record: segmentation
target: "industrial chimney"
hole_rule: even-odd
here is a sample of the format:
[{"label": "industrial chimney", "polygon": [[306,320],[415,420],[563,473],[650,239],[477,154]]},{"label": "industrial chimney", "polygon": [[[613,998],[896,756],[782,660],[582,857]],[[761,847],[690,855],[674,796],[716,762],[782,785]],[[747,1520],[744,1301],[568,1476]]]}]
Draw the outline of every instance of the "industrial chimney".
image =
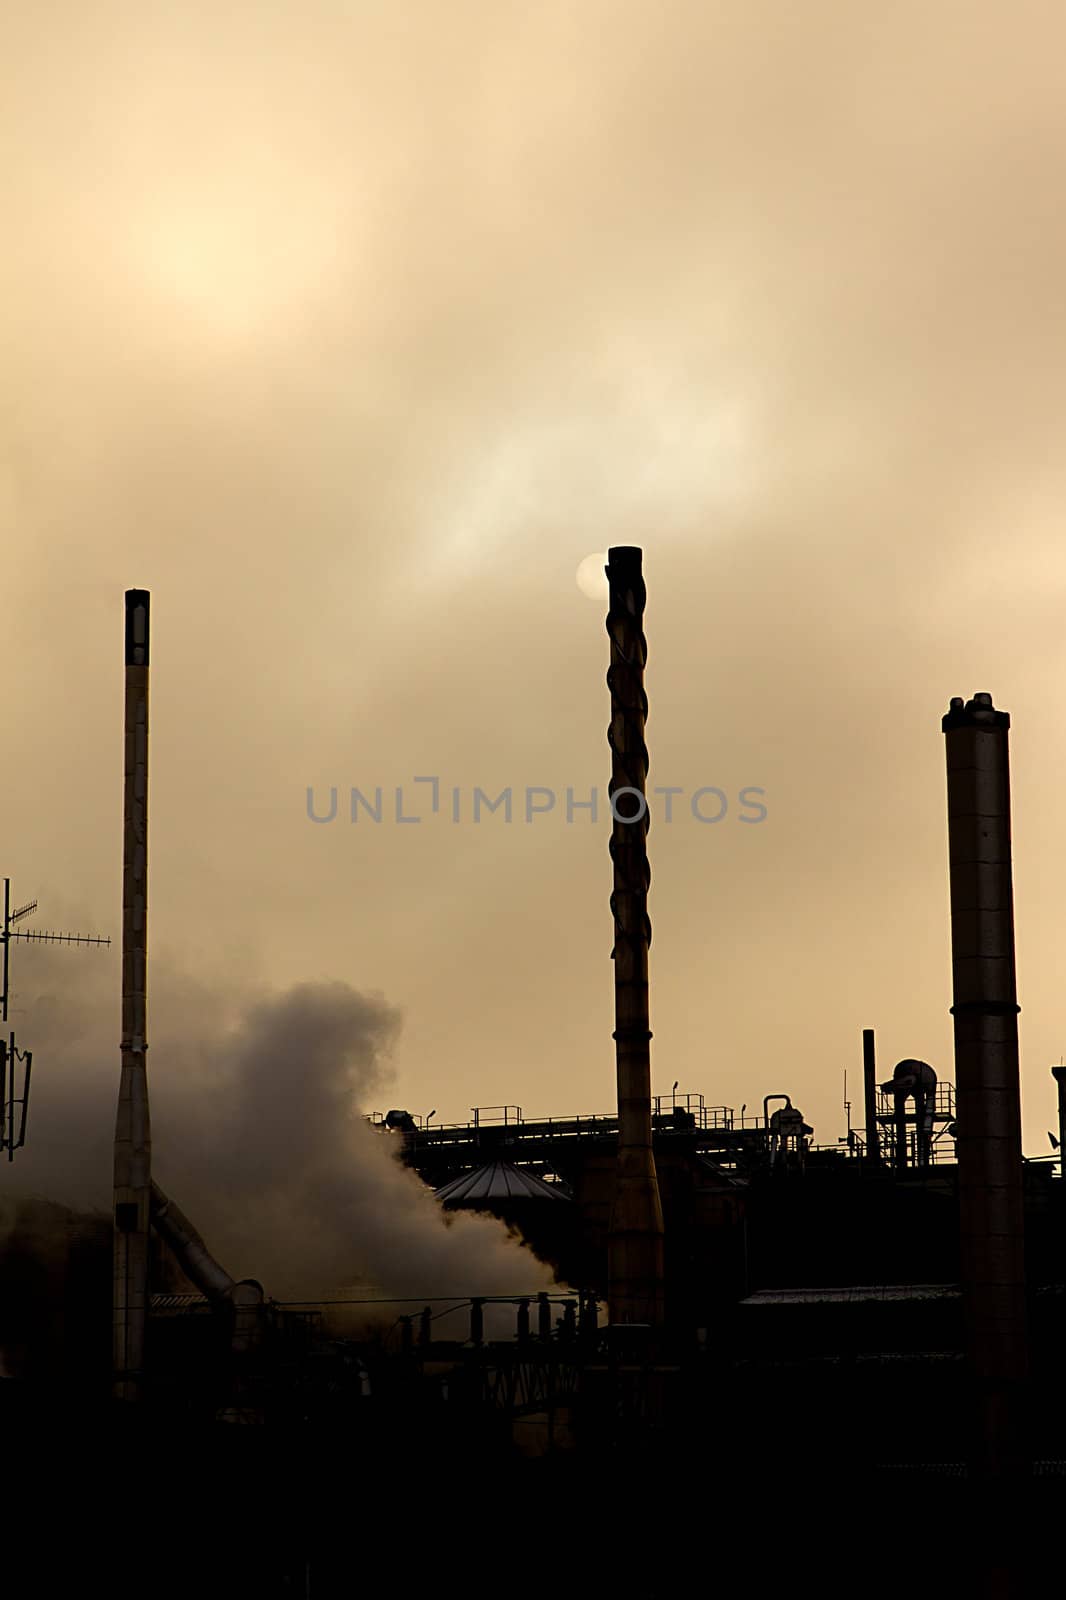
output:
[{"label": "industrial chimney", "polygon": [[1022,1416],[1028,1363],[1023,1238],[1023,1192],[1010,821],[1008,713],[995,710],[987,692],[968,701],[954,697],[942,723],[946,744],[957,1111],[957,1143],[962,1269],[970,1366],[977,1407],[975,1466],[980,1477],[1002,1480],[1020,1470],[1023,1457]]},{"label": "industrial chimney", "polygon": [[150,1126],[145,1054],[146,1045],[147,786],[148,782],[149,592],[131,589],[125,595],[125,687],[121,1073],[114,1150],[113,1392],[117,1400],[134,1401],[140,1397],[148,1294],[148,1251],[151,1195]]},{"label": "industrial chimney", "polygon": [[646,644],[643,632],[645,596],[640,548],[618,547],[608,551],[610,666],[607,679],[612,703],[608,739],[613,758],[609,791],[612,816],[611,853],[613,872],[615,1027],[619,1132],[616,1188],[608,1241],[609,1310],[611,1323],[657,1327],[663,1321],[663,1221],[652,1141],[648,975],[650,931],[646,902],[650,879],[646,840],[649,822],[646,789],[648,757],[644,736],[647,705],[644,683]]},{"label": "industrial chimney", "polygon": [[865,1130],[865,1156],[870,1167],[879,1167],[881,1158],[879,1129],[877,1118],[877,1097],[875,1035],[873,1029],[864,1029],[862,1034]]}]

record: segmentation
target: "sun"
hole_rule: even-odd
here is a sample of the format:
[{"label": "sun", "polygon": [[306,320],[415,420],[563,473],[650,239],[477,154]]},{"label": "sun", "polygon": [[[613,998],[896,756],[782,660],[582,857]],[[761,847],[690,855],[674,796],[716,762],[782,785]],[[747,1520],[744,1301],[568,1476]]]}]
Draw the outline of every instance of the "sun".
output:
[{"label": "sun", "polygon": [[223,173],[193,189],[177,185],[153,198],[131,222],[128,255],[147,293],[187,331],[198,329],[207,334],[239,337],[289,325],[320,297],[336,268],[337,238],[328,196],[309,188],[294,195],[290,186],[238,181],[233,173]]},{"label": "sun", "polygon": [[607,603],[609,596],[609,588],[605,570],[607,563],[607,552],[594,552],[583,559],[576,570],[576,583],[581,592],[589,599]]}]

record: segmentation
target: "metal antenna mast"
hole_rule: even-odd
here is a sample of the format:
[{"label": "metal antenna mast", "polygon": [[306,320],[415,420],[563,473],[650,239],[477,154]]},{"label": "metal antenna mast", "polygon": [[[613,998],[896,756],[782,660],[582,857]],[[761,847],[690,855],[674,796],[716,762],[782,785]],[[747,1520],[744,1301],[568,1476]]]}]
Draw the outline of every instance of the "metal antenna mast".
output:
[{"label": "metal antenna mast", "polygon": [[[0,1037],[0,1152],[6,1151],[8,1160],[13,1161],[15,1150],[24,1145],[33,1052],[17,1050],[14,1032],[10,1031],[6,1040]],[[6,1025],[8,1021],[10,946],[12,939],[30,942],[109,946],[110,938],[32,929],[15,928],[15,924],[36,912],[38,903],[35,899],[11,911],[10,879],[4,878],[2,930],[0,934],[0,1022]],[[18,1084],[18,1065],[23,1065],[22,1083]]]}]

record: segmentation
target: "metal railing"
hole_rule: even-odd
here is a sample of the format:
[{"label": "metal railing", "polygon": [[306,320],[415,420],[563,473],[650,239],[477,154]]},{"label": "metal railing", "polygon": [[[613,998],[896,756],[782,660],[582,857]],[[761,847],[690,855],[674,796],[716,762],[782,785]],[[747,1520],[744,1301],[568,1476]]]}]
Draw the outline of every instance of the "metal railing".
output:
[{"label": "metal railing", "polygon": [[[562,1117],[525,1118],[522,1106],[507,1105],[471,1107],[471,1118],[464,1122],[442,1122],[433,1120],[435,1114],[409,1113],[418,1133],[431,1133],[438,1141],[461,1140],[480,1130],[521,1130],[523,1137],[600,1135],[617,1129],[617,1111],[585,1113]],[[669,1132],[672,1119],[678,1131],[733,1132],[749,1136],[764,1131],[764,1117],[756,1110],[749,1114],[745,1105],[739,1113],[727,1105],[707,1105],[702,1093],[673,1092],[652,1096],[652,1112],[657,1130]],[[934,1121],[944,1123],[955,1120],[955,1084],[944,1080],[935,1086]],[[894,1117],[895,1101],[891,1092],[878,1090],[878,1119]],[[378,1111],[367,1115],[366,1120],[376,1126],[384,1125],[386,1113]],[[908,1109],[907,1120],[913,1123],[913,1109]]]},{"label": "metal railing", "polygon": [[[955,1083],[945,1080],[937,1083],[934,1096],[933,1116],[938,1120],[954,1120],[956,1114]],[[878,1088],[877,1110],[879,1118],[893,1116],[895,1112],[895,1096],[892,1091]],[[909,1100],[907,1116],[913,1120],[913,1100]]]},{"label": "metal railing", "polygon": [[[523,1137],[582,1136],[599,1136],[616,1130],[618,1118],[615,1110],[604,1113],[582,1113],[565,1117],[526,1118],[520,1105],[472,1107],[470,1120],[463,1122],[441,1122],[417,1113],[409,1113],[418,1133],[431,1133],[437,1143],[463,1139],[483,1130],[522,1130]],[[708,1131],[752,1133],[761,1129],[762,1119],[755,1115],[737,1114],[733,1108],[722,1105],[708,1106],[702,1094],[673,1092],[654,1096],[652,1102],[653,1120],[658,1131]],[[375,1126],[383,1126],[387,1114],[378,1111],[367,1115],[366,1120]]]},{"label": "metal railing", "polygon": [[523,1123],[522,1107],[515,1105],[479,1107],[471,1108],[473,1125],[476,1128],[486,1125],[496,1125],[510,1126]]}]

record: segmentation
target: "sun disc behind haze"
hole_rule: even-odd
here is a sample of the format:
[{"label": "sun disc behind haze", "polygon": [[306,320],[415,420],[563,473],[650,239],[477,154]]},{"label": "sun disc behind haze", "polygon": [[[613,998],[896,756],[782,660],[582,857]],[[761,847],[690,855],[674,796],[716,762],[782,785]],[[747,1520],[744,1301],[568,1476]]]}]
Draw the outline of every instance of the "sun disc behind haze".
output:
[{"label": "sun disc behind haze", "polygon": [[191,326],[216,335],[241,337],[300,322],[304,313],[318,303],[336,275],[338,250],[335,205],[325,184],[297,183],[292,173],[246,172],[239,168],[219,171],[196,185],[173,183],[150,197],[129,221],[127,257],[144,290],[163,313],[176,314],[187,331]]},{"label": "sun disc behind haze", "polygon": [[589,599],[607,603],[609,596],[609,588],[605,570],[607,562],[607,552],[594,552],[583,559],[576,570],[576,583],[581,592]]}]

